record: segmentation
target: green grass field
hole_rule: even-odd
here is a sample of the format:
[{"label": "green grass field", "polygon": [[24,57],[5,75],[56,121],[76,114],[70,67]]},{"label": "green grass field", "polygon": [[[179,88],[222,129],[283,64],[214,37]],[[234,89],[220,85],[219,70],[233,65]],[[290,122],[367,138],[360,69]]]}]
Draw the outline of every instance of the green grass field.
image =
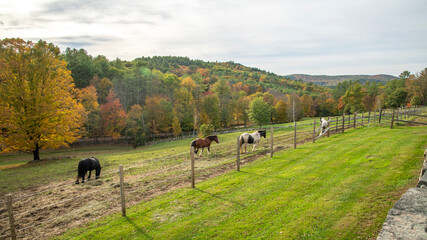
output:
[{"label": "green grass field", "polygon": [[[392,129],[385,127],[360,127],[311,143],[301,145],[296,149],[286,149],[280,152],[276,152],[273,158],[264,157],[242,166],[240,172],[232,171],[211,179],[197,183],[195,190],[188,187],[173,190],[127,209],[127,217],[122,217],[118,212],[91,223],[86,227],[71,229],[57,239],[251,239],[374,239],[380,230],[388,211],[407,188],[415,186],[422,163],[422,154],[427,144],[427,134],[426,127],[396,127]],[[106,149],[102,156],[108,159],[109,164],[115,167],[115,162],[125,161],[130,164],[135,162],[131,154],[140,154],[145,150],[156,156],[169,153],[159,150],[166,147],[177,152],[187,148],[186,144],[178,141],[140,149],[114,153],[114,148]],[[221,136],[222,142],[235,143],[235,134]],[[82,154],[83,150],[79,149],[74,154]]]}]

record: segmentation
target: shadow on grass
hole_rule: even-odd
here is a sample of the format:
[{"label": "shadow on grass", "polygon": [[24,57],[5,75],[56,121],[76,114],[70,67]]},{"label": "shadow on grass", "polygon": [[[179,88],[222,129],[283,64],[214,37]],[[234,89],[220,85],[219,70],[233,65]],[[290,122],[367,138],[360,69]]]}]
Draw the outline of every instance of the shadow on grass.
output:
[{"label": "shadow on grass", "polygon": [[147,233],[146,230],[145,230],[136,224],[131,218],[127,217],[125,217],[126,221],[131,225],[138,234],[138,235],[142,236],[146,239],[155,239]]}]

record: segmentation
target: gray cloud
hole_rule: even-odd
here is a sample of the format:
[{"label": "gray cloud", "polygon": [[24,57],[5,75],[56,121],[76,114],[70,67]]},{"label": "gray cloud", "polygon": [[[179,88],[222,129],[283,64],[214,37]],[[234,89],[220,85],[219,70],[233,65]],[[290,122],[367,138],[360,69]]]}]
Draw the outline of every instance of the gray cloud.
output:
[{"label": "gray cloud", "polygon": [[231,1],[219,0],[209,1],[193,0],[179,1],[159,0],[155,1],[143,0],[116,1],[54,0],[55,1],[34,4],[34,9],[18,16],[13,9],[6,11],[0,8],[0,29],[4,37],[17,37],[49,40],[61,47],[84,48],[92,55],[104,55],[112,59],[117,57],[130,60],[136,57],[158,55],[181,55],[209,61],[233,61],[285,75],[293,73],[350,74],[368,74],[385,73],[397,75],[404,70],[421,71],[427,61],[427,50],[425,46],[427,39],[427,15],[424,14],[427,4],[424,0],[413,0],[404,2],[399,0],[366,0],[352,1],[330,0],[319,1],[297,0],[277,1],[273,0],[261,1],[249,0]]}]

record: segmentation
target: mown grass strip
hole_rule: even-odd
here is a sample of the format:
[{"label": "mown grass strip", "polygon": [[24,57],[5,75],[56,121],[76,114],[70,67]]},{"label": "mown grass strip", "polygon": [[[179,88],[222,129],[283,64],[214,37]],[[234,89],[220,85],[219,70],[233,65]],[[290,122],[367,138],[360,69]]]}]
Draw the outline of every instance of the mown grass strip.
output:
[{"label": "mown grass strip", "polygon": [[373,238],[379,231],[388,211],[404,191],[415,184],[422,161],[423,146],[427,139],[426,127],[408,127],[392,129],[375,127],[367,128],[363,127],[319,140],[314,144],[305,144],[295,149],[289,149],[276,153],[272,159],[265,157],[242,167],[240,172],[231,172],[197,184],[195,189],[186,188],[174,191],[128,209],[128,217],[124,218],[117,214],[106,217],[102,220],[91,223],[88,227],[71,230],[57,239],[204,239],[208,238],[225,239],[265,239],[364,239]]}]

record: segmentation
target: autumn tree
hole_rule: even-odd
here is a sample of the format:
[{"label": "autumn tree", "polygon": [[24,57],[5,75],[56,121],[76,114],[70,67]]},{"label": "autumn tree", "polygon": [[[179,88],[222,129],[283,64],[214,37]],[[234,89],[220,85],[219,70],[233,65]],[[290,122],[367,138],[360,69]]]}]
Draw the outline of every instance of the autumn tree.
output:
[{"label": "autumn tree", "polygon": [[175,113],[174,115],[172,125],[172,130],[174,137],[178,137],[180,135],[182,131],[179,119],[176,115]]},{"label": "autumn tree", "polygon": [[287,113],[286,104],[281,100],[280,100],[276,103],[275,107],[276,115],[276,121],[279,123],[283,123],[287,121]]},{"label": "autumn tree", "polygon": [[410,100],[412,105],[426,105],[427,103],[427,68],[425,68],[420,74],[416,76],[412,75],[406,79],[405,86],[406,91],[408,92],[408,96]]},{"label": "autumn tree", "polygon": [[171,129],[172,131],[172,125],[174,117],[173,109],[173,105],[170,101],[170,100],[164,98],[160,100],[159,105],[160,114],[157,117],[159,130],[163,132],[170,132]]},{"label": "autumn tree", "polygon": [[96,87],[99,99],[98,100],[100,104],[104,104],[107,102],[107,98],[109,93],[112,89],[114,85],[112,81],[107,78],[102,78],[99,82],[99,83]]},{"label": "autumn tree", "polygon": [[266,103],[262,97],[256,97],[256,98],[252,100],[249,106],[248,114],[250,119],[253,123],[261,126],[269,123],[271,115],[271,107],[267,102]]},{"label": "autumn tree", "polygon": [[175,111],[176,109],[177,116],[180,120],[182,129],[185,130],[192,130],[194,127],[194,110],[195,108],[193,95],[184,87],[181,87],[175,91],[174,98],[175,99],[174,106]]},{"label": "autumn tree", "polygon": [[60,50],[52,44],[41,40],[36,43],[19,39],[5,39],[0,41],[0,144],[2,152],[20,151],[32,153],[35,161],[40,160],[39,153],[40,149],[56,148],[66,146],[74,141],[79,135],[79,130],[82,124],[85,113],[83,106],[76,99],[74,86],[70,71],[66,67],[66,62],[60,59]]},{"label": "autumn tree", "polygon": [[314,103],[312,99],[309,95],[304,94],[300,99],[302,106],[303,112],[305,117],[314,117],[315,113],[314,107]]},{"label": "autumn tree", "polygon": [[175,90],[179,88],[180,82],[179,78],[174,74],[165,74],[164,77],[163,81],[165,86],[168,91],[168,94],[173,94]]},{"label": "autumn tree", "polygon": [[235,118],[238,124],[242,123],[246,126],[247,125],[249,121],[249,117],[248,113],[250,102],[250,98],[247,96],[242,96],[237,100],[234,114]]},{"label": "autumn tree", "polygon": [[232,100],[231,88],[230,85],[225,79],[221,78],[219,81],[214,84],[211,88],[214,93],[216,93],[219,99],[220,120],[223,127],[228,127],[229,123],[231,122],[234,104]]},{"label": "autumn tree", "polygon": [[102,105],[100,111],[101,117],[103,124],[103,131],[105,136],[110,136],[114,139],[118,139],[121,135],[121,133],[124,129],[126,125],[126,113],[124,110],[122,105],[114,92],[110,91],[109,95],[108,95],[106,104]]},{"label": "autumn tree", "polygon": [[288,119],[294,120],[293,119],[294,116],[295,118],[295,120],[302,119],[304,115],[303,114],[302,106],[299,95],[297,94],[289,94],[291,95],[287,95],[287,102],[286,102],[288,114]]},{"label": "autumn tree", "polygon": [[212,126],[216,129],[220,127],[220,118],[219,103],[219,99],[217,95],[213,94],[204,97],[202,100],[201,106],[200,121],[201,124],[212,124]]},{"label": "autumn tree", "polygon": [[87,116],[84,122],[84,125],[86,129],[86,133],[88,137],[98,137],[101,135],[100,116],[100,108],[98,102],[97,93],[95,87],[92,85],[79,90],[79,100],[82,104],[86,112]]},{"label": "autumn tree", "polygon": [[159,131],[158,117],[161,113],[160,108],[160,102],[162,98],[161,96],[151,96],[146,98],[145,103],[146,103],[144,107],[146,114],[144,114],[145,116],[146,122],[152,133],[158,133]]},{"label": "autumn tree", "polygon": [[362,87],[360,83],[354,83],[349,87],[344,95],[340,100],[340,106],[344,108],[342,109],[346,112],[352,112],[350,113],[358,112],[362,112],[364,109],[363,100],[364,94],[362,91]]},{"label": "autumn tree", "polygon": [[145,126],[143,116],[143,110],[141,106],[136,104],[132,106],[127,115],[126,122],[126,128],[129,135],[131,136],[132,140],[133,147],[135,148],[139,146],[145,142],[146,138],[145,130]]}]

